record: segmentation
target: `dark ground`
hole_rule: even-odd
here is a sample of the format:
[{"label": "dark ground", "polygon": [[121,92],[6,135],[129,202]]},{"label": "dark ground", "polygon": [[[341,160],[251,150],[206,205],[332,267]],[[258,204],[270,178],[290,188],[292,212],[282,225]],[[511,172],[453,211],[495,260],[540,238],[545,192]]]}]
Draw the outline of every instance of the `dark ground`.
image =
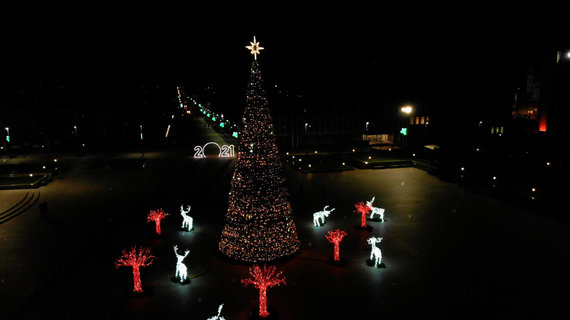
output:
[{"label": "dark ground", "polygon": [[[337,319],[369,317],[391,319],[426,317],[439,319],[478,318],[556,319],[567,317],[570,303],[568,269],[570,237],[569,227],[488,196],[472,193],[415,168],[346,171],[331,173],[301,173],[285,167],[297,227],[302,246],[300,254],[277,265],[287,279],[287,285],[267,290],[270,312],[281,319]],[[257,302],[257,291],[251,287],[243,287],[238,280],[248,276],[248,266],[229,262],[218,255],[217,246],[225,212],[233,159],[193,159],[193,146],[213,140],[221,142],[218,135],[203,126],[200,119],[192,119],[193,126],[186,127],[187,149],[169,152],[137,154],[98,155],[61,158],[68,170],[47,185],[35,190],[0,190],[0,211],[10,207],[30,191],[42,193],[39,201],[25,212],[0,226],[0,319],[189,319],[205,319],[215,315],[219,304],[224,303],[222,314],[226,319],[247,319]],[[123,249],[133,245],[148,245],[157,258],[151,266],[140,269],[145,296],[133,297],[131,268],[113,266]],[[353,212],[355,202],[370,200],[375,195],[375,206],[386,208],[386,222],[368,222],[372,231],[357,230],[360,216]],[[189,285],[172,283],[176,260],[171,249],[174,244],[191,251],[185,261],[191,280]],[[340,246],[345,268],[327,264],[334,248],[325,238],[326,231],[338,228],[349,233]],[[372,235],[385,238],[380,244],[386,268],[374,268],[367,265],[370,249],[365,240]],[[163,237],[153,236],[154,225],[144,223],[150,209],[162,208],[171,215],[163,221]],[[181,224],[179,208],[182,203],[191,205],[196,230],[189,233],[178,230]],[[312,227],[312,214],[326,205],[336,209],[321,228]],[[43,218],[38,206],[43,200],[49,203]]]}]

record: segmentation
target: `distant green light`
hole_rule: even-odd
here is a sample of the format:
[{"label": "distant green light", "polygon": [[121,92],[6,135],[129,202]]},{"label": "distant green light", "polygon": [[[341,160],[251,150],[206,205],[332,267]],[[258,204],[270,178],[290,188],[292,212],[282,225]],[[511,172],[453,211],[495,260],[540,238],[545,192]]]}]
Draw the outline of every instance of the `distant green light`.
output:
[{"label": "distant green light", "polygon": [[232,135],[234,138],[238,138],[238,132],[235,132],[235,130],[232,134]]},{"label": "distant green light", "polygon": [[214,115],[212,118],[212,121],[216,121],[216,117]]},{"label": "distant green light", "polygon": [[210,115],[212,114],[208,113],[206,114],[208,118],[212,116]]},{"label": "distant green light", "polygon": [[6,136],[6,140],[9,144],[10,140],[10,136]]},{"label": "distant green light", "polygon": [[220,127],[224,128],[225,125],[224,122],[220,122],[219,125]]},{"label": "distant green light", "polygon": [[401,134],[405,136],[407,135],[407,128],[402,128],[400,131]]}]

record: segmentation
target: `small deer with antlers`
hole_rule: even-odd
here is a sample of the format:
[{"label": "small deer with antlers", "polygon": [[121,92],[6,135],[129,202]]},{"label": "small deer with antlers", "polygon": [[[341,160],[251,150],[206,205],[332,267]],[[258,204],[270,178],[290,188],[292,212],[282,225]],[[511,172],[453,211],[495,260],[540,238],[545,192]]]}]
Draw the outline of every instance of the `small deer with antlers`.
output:
[{"label": "small deer with antlers", "polygon": [[314,213],[313,216],[313,220],[314,226],[318,226],[316,227],[323,225],[325,222],[325,217],[327,217],[329,216],[331,212],[335,210],[335,208],[334,208],[331,210],[327,210],[327,209],[329,206],[328,205],[324,207],[323,211],[319,211]]},{"label": "small deer with antlers", "polygon": [[184,206],[182,204],[180,210],[181,208],[180,214],[181,214],[183,218],[182,225],[182,229],[187,229],[187,231],[191,231],[191,230],[193,227],[193,219],[191,216],[187,215],[190,211],[191,209],[191,205],[190,207],[189,205],[187,210],[184,210]]},{"label": "small deer with antlers", "polygon": [[380,216],[380,220],[384,221],[384,214],[385,208],[373,207],[372,204],[376,198],[374,197],[370,200],[372,201],[366,201],[367,206],[371,209],[370,215],[370,219],[372,219],[375,214],[379,215]]},{"label": "small deer with antlers", "polygon": [[225,320],[225,318],[220,315],[224,304],[220,304],[222,305],[219,305],[218,310],[218,314],[216,316],[208,318],[207,320]]},{"label": "small deer with antlers", "polygon": [[186,250],[183,256],[177,253],[178,248],[177,245],[174,245],[174,251],[177,257],[176,270],[175,274],[175,278],[179,279],[181,283],[187,280],[187,268],[183,261],[186,257],[189,254],[190,250]]},{"label": "small deer with antlers", "polygon": [[374,266],[379,266],[382,262],[382,255],[381,251],[377,246],[376,248],[376,243],[380,243],[381,242],[383,238],[379,237],[372,237],[367,240],[367,243],[371,245],[371,249],[370,260],[374,262]]}]

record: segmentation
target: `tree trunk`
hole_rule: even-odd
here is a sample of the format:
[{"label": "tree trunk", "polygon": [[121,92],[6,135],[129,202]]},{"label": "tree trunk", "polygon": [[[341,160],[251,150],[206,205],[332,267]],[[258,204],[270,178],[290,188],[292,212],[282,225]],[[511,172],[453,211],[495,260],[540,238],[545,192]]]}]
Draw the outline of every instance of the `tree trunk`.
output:
[{"label": "tree trunk", "polygon": [[362,213],[361,216],[361,226],[362,228],[366,228],[366,213]]},{"label": "tree trunk", "polygon": [[161,231],[160,220],[155,220],[156,231],[157,235],[161,235]]},{"label": "tree trunk", "polygon": [[259,290],[259,315],[262,317],[266,317],[270,314],[267,311],[267,304],[266,287],[260,287]]},{"label": "tree trunk", "polygon": [[139,266],[133,266],[133,275],[134,287],[133,291],[136,292],[143,292],[143,291],[140,278],[140,271]]},{"label": "tree trunk", "polygon": [[340,261],[340,257],[338,256],[340,256],[339,243],[337,242],[338,243],[334,243],[334,261]]}]

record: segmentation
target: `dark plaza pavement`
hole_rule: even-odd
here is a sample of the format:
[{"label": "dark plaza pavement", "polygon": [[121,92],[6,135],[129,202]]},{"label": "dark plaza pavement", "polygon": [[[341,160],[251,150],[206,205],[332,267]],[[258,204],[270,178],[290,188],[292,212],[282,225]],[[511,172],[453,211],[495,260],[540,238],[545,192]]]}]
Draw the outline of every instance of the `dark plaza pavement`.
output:
[{"label": "dark plaza pavement", "polygon": [[[421,316],[439,319],[477,318],[558,319],[569,315],[570,232],[569,227],[487,196],[472,193],[415,168],[349,171],[330,173],[302,173],[284,167],[302,249],[297,256],[276,264],[287,279],[287,285],[268,289],[268,303],[273,316],[283,319],[350,319],[354,318],[405,319]],[[10,207],[28,191],[41,192],[40,201],[48,201],[47,217],[41,217],[37,204],[24,213],[0,226],[0,319],[206,319],[216,314],[218,304],[224,303],[222,314],[226,319],[247,319],[257,303],[257,289],[240,285],[239,280],[247,276],[248,266],[227,261],[218,254],[217,245],[226,207],[233,161],[226,159],[193,159],[193,147],[212,140],[223,142],[216,133],[204,127],[201,119],[195,118],[178,131],[178,137],[187,137],[175,151],[139,154],[70,156],[60,159],[69,169],[45,187],[37,189],[0,191],[0,210]],[[133,297],[131,269],[126,267],[115,268],[113,261],[120,256],[121,250],[136,244],[149,246],[157,258],[151,266],[141,269],[142,284],[146,294],[141,297]],[[370,222],[371,231],[357,230],[360,218],[353,210],[356,202],[369,200],[375,195],[375,206],[386,208],[386,223]],[[346,259],[345,268],[326,263],[334,249],[325,238],[326,232],[337,227],[349,233],[341,245],[341,258]],[[191,251],[184,261],[192,278],[189,285],[172,283],[176,260],[172,248],[174,244]],[[371,268],[365,263],[371,249],[365,240],[372,235],[385,238],[379,245],[386,268]],[[162,222],[163,237],[153,236],[154,226],[145,222],[149,209],[162,208],[171,215]],[[191,205],[196,230],[189,233],[180,230],[181,220],[179,208],[182,203]],[[312,226],[312,213],[321,210],[326,204],[335,209],[324,227],[316,228]]]}]

